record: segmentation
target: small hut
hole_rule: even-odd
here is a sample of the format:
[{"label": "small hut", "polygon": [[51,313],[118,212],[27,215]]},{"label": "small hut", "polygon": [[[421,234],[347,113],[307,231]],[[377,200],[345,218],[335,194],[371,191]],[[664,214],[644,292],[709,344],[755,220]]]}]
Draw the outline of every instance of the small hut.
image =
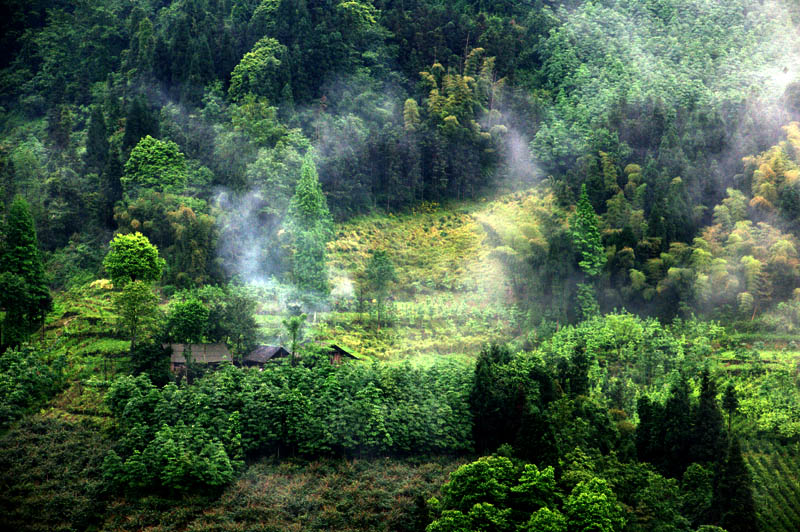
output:
[{"label": "small hut", "polygon": [[174,372],[180,372],[185,370],[187,364],[186,355],[187,350],[193,363],[214,367],[226,361],[231,362],[232,358],[227,346],[223,343],[217,343],[213,344],[169,344],[172,350],[171,359],[171,370]]},{"label": "small hut", "polygon": [[261,366],[270,361],[291,357],[291,355],[284,347],[280,346],[261,345],[244,357],[243,361],[243,365],[249,367]]},{"label": "small hut", "polygon": [[358,358],[340,346],[336,344],[332,344],[326,348],[326,350],[330,357],[330,364],[339,364],[346,360],[359,360]]}]

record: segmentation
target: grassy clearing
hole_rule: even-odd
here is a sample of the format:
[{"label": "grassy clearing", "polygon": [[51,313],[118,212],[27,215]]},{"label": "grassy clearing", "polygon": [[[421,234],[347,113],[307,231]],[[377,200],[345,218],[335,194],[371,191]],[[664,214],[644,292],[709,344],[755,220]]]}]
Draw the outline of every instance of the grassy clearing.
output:
[{"label": "grassy clearing", "polygon": [[114,330],[114,323],[117,317],[113,308],[112,291],[103,282],[97,282],[55,294],[53,311],[48,315],[44,330],[44,343],[52,355],[65,355],[67,360],[70,380],[87,379],[91,377],[105,378],[113,373],[121,358],[128,352],[130,342],[119,337]]},{"label": "grassy clearing", "polygon": [[[443,356],[470,361],[487,342],[504,341],[517,335],[520,320],[504,267],[493,253],[494,244],[485,229],[490,223],[492,231],[518,221],[540,198],[535,191],[507,195],[491,202],[471,203],[446,207],[430,204],[413,213],[359,218],[337,227],[337,238],[328,245],[329,263],[336,298],[333,311],[322,315],[313,330],[317,338],[337,342],[370,359],[428,364]],[[389,313],[391,325],[378,328],[369,312],[370,300],[358,302],[357,281],[373,249],[385,249],[395,263],[398,280],[393,290]],[[535,231],[535,226],[527,224],[528,232]]]}]

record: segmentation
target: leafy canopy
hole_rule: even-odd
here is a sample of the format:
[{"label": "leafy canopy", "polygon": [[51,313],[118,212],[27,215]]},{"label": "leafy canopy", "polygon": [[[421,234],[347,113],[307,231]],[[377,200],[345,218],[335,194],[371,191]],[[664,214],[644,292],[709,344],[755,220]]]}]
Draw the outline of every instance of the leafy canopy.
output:
[{"label": "leafy canopy", "polygon": [[137,232],[132,234],[118,234],[109,244],[110,249],[103,262],[103,266],[110,276],[115,285],[119,287],[134,281],[154,282],[160,280],[165,261],[159,257],[158,250],[145,236]]},{"label": "leafy canopy", "polygon": [[138,142],[131,152],[130,156],[124,167],[124,173],[121,178],[123,189],[128,193],[132,192],[138,188],[147,188],[168,191],[180,192],[186,185],[188,174],[185,157],[174,142],[159,140],[147,135]]}]

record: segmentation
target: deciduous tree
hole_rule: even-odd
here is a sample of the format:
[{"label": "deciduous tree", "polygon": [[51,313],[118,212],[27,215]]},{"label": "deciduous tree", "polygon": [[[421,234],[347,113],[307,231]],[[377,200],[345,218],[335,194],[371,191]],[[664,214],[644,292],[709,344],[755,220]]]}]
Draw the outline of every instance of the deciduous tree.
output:
[{"label": "deciduous tree", "polygon": [[159,257],[158,250],[145,236],[137,232],[132,234],[118,234],[109,244],[110,249],[102,264],[117,288],[122,287],[129,282],[141,281],[148,282],[154,282],[159,280],[164,266],[164,260]]}]

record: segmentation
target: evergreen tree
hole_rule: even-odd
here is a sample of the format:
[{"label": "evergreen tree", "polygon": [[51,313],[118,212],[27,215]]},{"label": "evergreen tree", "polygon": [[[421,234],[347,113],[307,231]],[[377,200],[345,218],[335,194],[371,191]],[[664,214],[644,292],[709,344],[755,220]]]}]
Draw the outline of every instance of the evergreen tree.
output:
[{"label": "evergreen tree", "polygon": [[24,340],[37,322],[43,323],[45,313],[51,308],[52,302],[39,249],[35,226],[28,203],[18,195],[10,206],[6,217],[4,231],[5,240],[2,252],[2,266],[0,266],[0,304],[6,311],[0,343],[4,346],[16,344]]},{"label": "evergreen tree", "polygon": [[600,274],[607,260],[598,227],[598,217],[589,199],[585,183],[581,189],[581,194],[577,206],[576,212],[570,223],[572,236],[575,246],[581,257],[579,263],[581,269],[588,277],[595,277]]},{"label": "evergreen tree", "polygon": [[513,393],[505,384],[503,376],[505,366],[511,361],[511,352],[506,345],[491,344],[482,350],[476,363],[473,384],[469,399],[473,420],[473,433],[476,449],[480,452],[493,451],[501,444],[514,442],[519,420],[513,404]]},{"label": "evergreen tree", "polygon": [[140,140],[148,135],[155,137],[159,137],[159,125],[157,116],[149,108],[143,96],[134,97],[129,106],[125,123],[125,131],[122,143],[122,149],[126,156],[129,152]]},{"label": "evergreen tree", "polygon": [[739,405],[735,387],[732,383],[729,383],[725,390],[723,398],[723,408],[725,409],[728,418],[727,423],[728,433],[730,438],[732,419],[737,410]]},{"label": "evergreen tree", "polygon": [[707,369],[702,372],[700,396],[694,418],[691,458],[694,462],[708,463],[716,461],[723,454],[725,438],[722,415],[716,400],[716,386]]},{"label": "evergreen tree", "polygon": [[[583,184],[576,212],[570,222],[572,238],[576,249],[580,255],[579,266],[587,277],[594,278],[600,274],[607,260],[598,226],[598,217],[590,201],[585,183]],[[599,313],[596,294],[592,285],[588,283],[578,283],[578,300],[583,319],[586,319]]]},{"label": "evergreen tree", "polygon": [[105,168],[107,162],[109,151],[109,144],[106,124],[103,112],[101,106],[97,105],[92,110],[87,134],[86,149],[84,159],[87,171],[95,173],[99,175]]},{"label": "evergreen tree", "polygon": [[379,328],[382,323],[382,317],[385,300],[388,296],[389,283],[397,280],[394,265],[385,250],[374,250],[370,259],[366,267],[365,276],[377,301],[378,321]]},{"label": "evergreen tree", "polygon": [[640,420],[636,432],[636,448],[639,461],[651,463],[655,465],[660,461],[660,457],[662,450],[661,445],[662,441],[661,437],[663,417],[661,405],[652,401],[646,396],[641,396],[637,402],[637,412]]},{"label": "evergreen tree", "polygon": [[299,289],[310,292],[315,295],[327,295],[329,289],[327,275],[326,252],[325,248],[332,235],[332,221],[325,197],[322,192],[313,158],[313,154],[310,149],[305,157],[301,170],[301,176],[297,184],[295,194],[291,200],[289,208],[289,228],[293,237],[294,250],[292,274],[295,284]]},{"label": "evergreen tree", "polygon": [[303,314],[292,316],[286,319],[282,322],[290,338],[291,356],[291,365],[296,367],[297,361],[297,349],[302,336],[302,328],[307,316],[304,312]]},{"label": "evergreen tree", "polygon": [[728,451],[726,460],[720,470],[715,490],[713,507],[719,519],[718,524],[729,532],[751,532],[758,531],[755,504],[752,493],[750,474],[743,459],[738,439],[733,439]]},{"label": "evergreen tree", "polygon": [[664,449],[662,470],[665,475],[674,478],[680,478],[689,464],[689,451],[692,434],[691,402],[689,395],[689,386],[685,377],[681,376],[677,382],[673,384],[669,397],[664,405]]}]

